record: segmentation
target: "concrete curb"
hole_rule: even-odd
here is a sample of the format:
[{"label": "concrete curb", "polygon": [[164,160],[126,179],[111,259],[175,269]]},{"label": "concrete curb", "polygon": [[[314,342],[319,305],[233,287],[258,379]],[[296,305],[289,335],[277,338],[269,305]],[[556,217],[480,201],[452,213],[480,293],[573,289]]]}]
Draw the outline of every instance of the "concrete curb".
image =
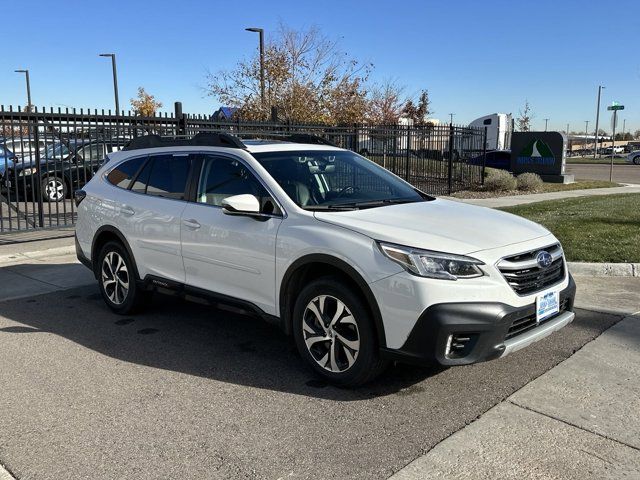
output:
[{"label": "concrete curb", "polygon": [[3,255],[0,255],[0,265],[4,264],[20,262],[27,260],[37,260],[37,259],[75,254],[75,246],[66,246],[62,247],[53,248],[31,252],[16,253]]},{"label": "concrete curb", "polygon": [[640,277],[640,263],[598,263],[576,262],[568,262],[568,268],[573,275],[584,276],[607,277]]},{"label": "concrete curb", "polygon": [[507,471],[510,478],[620,478],[627,476],[638,478],[639,471],[637,438],[632,435],[637,429],[637,416],[633,416],[635,398],[632,392],[637,388],[637,378],[634,374],[640,361],[640,355],[636,347],[639,334],[637,318],[629,315],[611,326],[572,355],[513,393],[473,421],[442,441],[391,476],[389,480],[496,478]]}]

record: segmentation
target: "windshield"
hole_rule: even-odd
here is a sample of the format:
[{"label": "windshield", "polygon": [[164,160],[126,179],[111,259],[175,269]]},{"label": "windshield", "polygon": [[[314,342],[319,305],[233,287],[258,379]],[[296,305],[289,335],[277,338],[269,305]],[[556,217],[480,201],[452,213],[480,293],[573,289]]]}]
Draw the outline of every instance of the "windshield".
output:
[{"label": "windshield", "polygon": [[392,204],[424,201],[431,198],[396,177],[385,169],[366,159],[352,152],[330,150],[312,150],[310,151],[289,151],[254,153],[255,157],[280,185],[294,202],[303,208],[311,210],[318,209],[338,209],[369,208]]}]

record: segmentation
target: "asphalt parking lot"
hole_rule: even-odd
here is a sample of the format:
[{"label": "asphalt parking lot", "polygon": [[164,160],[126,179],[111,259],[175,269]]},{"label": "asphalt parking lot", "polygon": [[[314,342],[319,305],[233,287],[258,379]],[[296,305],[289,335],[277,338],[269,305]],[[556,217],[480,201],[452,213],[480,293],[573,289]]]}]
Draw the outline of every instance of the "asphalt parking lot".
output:
[{"label": "asphalt parking lot", "polygon": [[[574,174],[577,180],[609,180],[610,169],[610,165],[598,164],[568,164],[566,167],[567,173]],[[614,164],[612,181],[617,182],[633,184],[640,184],[640,166],[636,165],[618,165]]]},{"label": "asphalt parking lot", "polygon": [[355,390],[336,389],[315,378],[301,362],[289,341],[275,328],[253,317],[157,295],[144,315],[119,318],[106,309],[94,285],[0,303],[0,461],[19,479],[229,478],[386,478],[506,397],[563,360],[623,317],[580,310],[574,323],[541,342],[498,361],[456,368],[394,366],[374,384]]}]

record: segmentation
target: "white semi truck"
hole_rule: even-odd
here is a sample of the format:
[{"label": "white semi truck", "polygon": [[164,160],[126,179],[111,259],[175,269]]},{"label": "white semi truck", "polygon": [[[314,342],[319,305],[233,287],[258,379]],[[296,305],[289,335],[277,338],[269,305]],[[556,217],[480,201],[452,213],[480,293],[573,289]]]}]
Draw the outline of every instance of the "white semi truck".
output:
[{"label": "white semi truck", "polygon": [[486,147],[488,151],[497,150],[509,150],[511,145],[511,137],[513,130],[513,120],[511,114],[499,113],[486,115],[476,119],[469,124],[470,127],[487,128]]}]

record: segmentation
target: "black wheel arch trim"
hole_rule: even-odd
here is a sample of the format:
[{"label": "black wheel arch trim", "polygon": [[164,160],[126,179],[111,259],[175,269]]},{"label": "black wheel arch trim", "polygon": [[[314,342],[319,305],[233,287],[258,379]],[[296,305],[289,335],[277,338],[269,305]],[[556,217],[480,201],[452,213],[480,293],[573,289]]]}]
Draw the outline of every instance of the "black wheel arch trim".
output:
[{"label": "black wheel arch trim", "polygon": [[333,267],[339,270],[350,278],[357,285],[364,296],[368,306],[372,313],[379,348],[386,348],[386,337],[381,313],[376,299],[371,289],[359,272],[345,261],[333,256],[326,254],[308,254],[294,261],[288,268],[283,277],[279,294],[279,306],[282,328],[287,335],[292,335],[292,328],[291,307],[288,296],[291,280],[295,272],[306,265],[317,263],[323,263]]},{"label": "black wheel arch trim", "polygon": [[107,232],[115,235],[124,247],[132,263],[136,280],[139,282],[141,281],[136,262],[129,244],[122,233],[115,227],[111,225],[104,225],[99,228],[94,235],[91,250],[91,261],[93,268],[94,275],[98,278],[98,260],[97,256],[100,252],[96,252],[96,243],[97,241],[103,233]]}]

